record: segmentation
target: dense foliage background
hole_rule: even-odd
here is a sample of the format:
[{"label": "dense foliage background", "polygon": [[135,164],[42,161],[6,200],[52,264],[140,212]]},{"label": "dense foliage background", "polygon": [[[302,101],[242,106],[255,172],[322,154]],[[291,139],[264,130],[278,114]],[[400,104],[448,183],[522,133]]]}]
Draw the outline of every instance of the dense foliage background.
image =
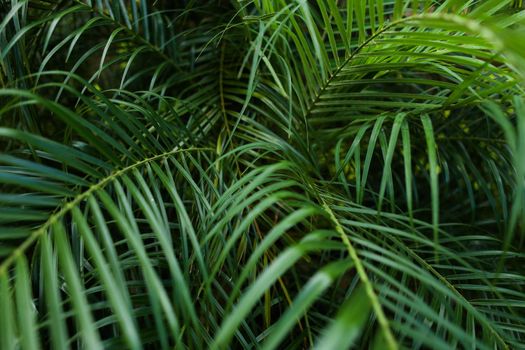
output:
[{"label": "dense foliage background", "polygon": [[0,349],[191,349],[216,348],[421,349],[525,349],[525,107],[523,85],[525,77],[525,12],[521,1],[503,0],[230,0],[0,0]]}]

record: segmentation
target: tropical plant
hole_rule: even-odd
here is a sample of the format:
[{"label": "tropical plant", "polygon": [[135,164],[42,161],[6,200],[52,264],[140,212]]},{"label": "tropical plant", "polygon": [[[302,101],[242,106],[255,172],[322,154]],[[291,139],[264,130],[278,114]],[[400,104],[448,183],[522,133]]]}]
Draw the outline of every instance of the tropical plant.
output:
[{"label": "tropical plant", "polygon": [[241,348],[396,349],[511,349],[525,348],[525,105],[523,85],[525,77],[525,14],[521,1],[501,0],[231,0],[0,0],[0,275],[0,349],[204,349]]}]

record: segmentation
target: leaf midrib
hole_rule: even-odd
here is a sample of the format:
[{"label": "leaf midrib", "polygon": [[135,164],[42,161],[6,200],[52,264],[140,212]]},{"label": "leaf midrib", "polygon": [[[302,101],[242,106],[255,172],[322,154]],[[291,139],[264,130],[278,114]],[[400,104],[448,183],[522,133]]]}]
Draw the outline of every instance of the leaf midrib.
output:
[{"label": "leaf midrib", "polygon": [[17,257],[23,255],[37,240],[41,236],[47,232],[48,228],[56,222],[89,196],[117,178],[136,168],[149,163],[172,156],[178,153],[198,151],[213,151],[211,148],[196,147],[192,148],[182,149],[178,148],[144,159],[126,167],[115,171],[110,174],[91,186],[85,191],[80,193],[70,201],[63,204],[60,210],[50,216],[49,219],[38,228],[32,231],[29,237],[24,240],[2,263],[0,266],[0,276],[7,272],[10,266],[15,262]]}]

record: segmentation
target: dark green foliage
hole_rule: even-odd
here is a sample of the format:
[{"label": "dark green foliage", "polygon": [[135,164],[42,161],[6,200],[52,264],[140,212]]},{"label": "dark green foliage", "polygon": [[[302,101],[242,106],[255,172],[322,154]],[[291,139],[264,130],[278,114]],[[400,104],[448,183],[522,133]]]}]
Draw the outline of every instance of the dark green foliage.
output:
[{"label": "dark green foliage", "polygon": [[523,85],[525,74],[524,10],[521,1],[285,0],[226,1],[164,0],[0,0],[0,349],[206,349],[238,348],[399,349],[525,349],[525,254],[525,108]]}]

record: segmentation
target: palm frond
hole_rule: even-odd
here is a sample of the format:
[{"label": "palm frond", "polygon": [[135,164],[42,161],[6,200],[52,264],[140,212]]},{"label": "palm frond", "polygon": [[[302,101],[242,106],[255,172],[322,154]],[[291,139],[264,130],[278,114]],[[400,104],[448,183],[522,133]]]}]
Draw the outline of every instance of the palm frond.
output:
[{"label": "palm frond", "polygon": [[333,1],[86,1],[17,0],[0,3],[0,221],[0,345],[1,349],[86,348],[90,349],[255,348],[381,349],[438,348],[519,349],[525,343],[523,256],[525,204],[525,109],[524,105],[525,47],[517,38],[523,33],[523,11],[514,1]]}]

